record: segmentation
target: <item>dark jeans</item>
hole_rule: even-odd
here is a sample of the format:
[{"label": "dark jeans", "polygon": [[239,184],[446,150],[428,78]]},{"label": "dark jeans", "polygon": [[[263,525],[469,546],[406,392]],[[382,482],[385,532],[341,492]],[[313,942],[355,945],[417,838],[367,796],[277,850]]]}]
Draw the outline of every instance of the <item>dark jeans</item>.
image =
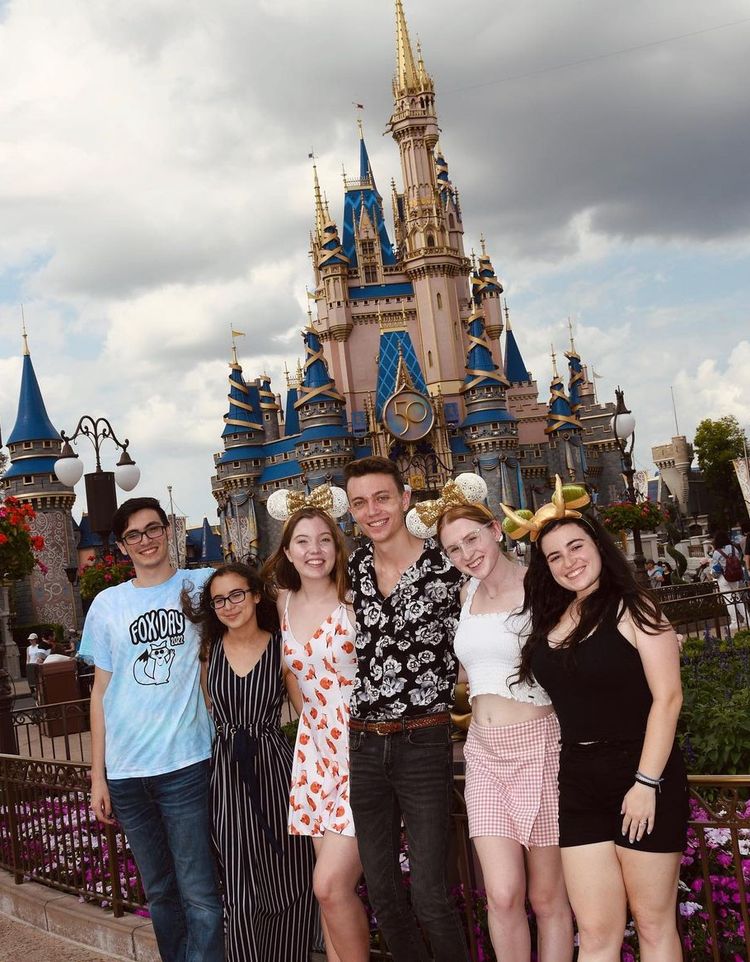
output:
[{"label": "dark jeans", "polygon": [[208,760],[159,776],[111,780],[108,784],[114,812],[125,833],[142,879],[160,953],[164,962],[224,962],[223,912],[217,885],[208,808],[209,764]]},{"label": "dark jeans", "polygon": [[382,736],[352,731],[350,735],[351,802],[360,854],[370,901],[394,962],[427,962],[430,958],[408,903],[399,865],[401,822],[403,818],[408,843],[413,908],[429,939],[435,962],[468,962],[469,957],[461,921],[447,890],[446,874],[452,801],[452,746],[447,725]]}]

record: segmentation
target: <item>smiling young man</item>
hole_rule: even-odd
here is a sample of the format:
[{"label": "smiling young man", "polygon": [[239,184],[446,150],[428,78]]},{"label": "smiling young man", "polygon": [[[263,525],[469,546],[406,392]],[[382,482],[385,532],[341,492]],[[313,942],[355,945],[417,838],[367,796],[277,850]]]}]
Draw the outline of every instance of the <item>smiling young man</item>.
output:
[{"label": "smiling young man", "polygon": [[[469,959],[461,921],[449,897],[446,877],[453,778],[450,708],[457,673],[452,644],[460,609],[459,589],[462,578],[432,539],[423,541],[410,534],[403,521],[410,500],[395,464],[386,458],[370,457],[349,463],[344,471],[351,512],[368,542],[354,552],[348,564],[357,624],[357,673],[350,705],[350,756],[351,804],[369,897],[394,962],[462,962]],[[402,887],[399,857],[400,827],[403,818],[410,850],[412,904],[432,947],[429,956]]]},{"label": "smiling young man", "polygon": [[180,608],[180,591],[188,580],[198,591],[213,569],[192,571],[174,570],[169,559],[169,528],[166,515],[156,498],[135,498],[124,503],[113,516],[112,528],[120,550],[130,557],[137,577],[130,581],[107,589],[95,597],[85,621],[81,649],[94,657],[95,679],[91,695],[91,807],[99,821],[113,823],[113,813],[124,830],[143,881],[161,957],[166,962],[224,962],[223,916],[210,841],[208,799],[211,728],[200,686],[197,632]]}]

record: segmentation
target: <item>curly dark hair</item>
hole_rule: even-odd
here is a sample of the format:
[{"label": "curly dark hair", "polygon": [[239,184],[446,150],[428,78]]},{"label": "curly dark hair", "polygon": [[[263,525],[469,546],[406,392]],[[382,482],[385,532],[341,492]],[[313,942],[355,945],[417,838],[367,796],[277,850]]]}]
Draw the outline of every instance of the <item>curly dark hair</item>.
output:
[{"label": "curly dark hair", "polygon": [[633,571],[623,553],[600,522],[591,515],[581,519],[565,518],[549,523],[531,549],[530,563],[524,579],[525,597],[522,611],[529,617],[530,634],[522,650],[518,677],[519,681],[532,682],[531,662],[535,649],[542,644],[548,644],[548,638],[575,597],[575,593],[560,586],[552,575],[542,549],[544,539],[550,532],[564,526],[576,525],[594,540],[600,555],[602,565],[598,588],[581,601],[579,622],[560,645],[574,651],[578,644],[591,634],[613,608],[628,610],[638,628],[657,635],[663,629],[661,609],[654,595],[636,583]]},{"label": "curly dark hair", "polygon": [[258,624],[261,629],[274,633],[279,625],[277,612],[272,590],[268,583],[257,570],[243,563],[234,562],[225,564],[216,569],[205,582],[198,596],[194,597],[190,584],[183,586],[180,597],[182,609],[187,619],[198,627],[200,638],[199,659],[202,663],[207,661],[213,644],[220,640],[225,631],[225,627],[220,621],[211,605],[211,586],[216,578],[229,574],[239,575],[253,593],[260,597],[255,610]]}]

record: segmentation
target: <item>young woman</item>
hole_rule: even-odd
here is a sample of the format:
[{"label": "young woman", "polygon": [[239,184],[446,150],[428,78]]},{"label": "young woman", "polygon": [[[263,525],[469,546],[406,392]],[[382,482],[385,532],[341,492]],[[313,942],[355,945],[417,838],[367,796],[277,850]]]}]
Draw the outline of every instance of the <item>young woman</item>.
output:
[{"label": "young woman", "polygon": [[526,578],[525,611],[531,615],[531,631],[521,656],[520,682],[533,678],[548,691],[560,722],[562,737],[560,769],[560,842],[565,881],[578,926],[580,941],[579,962],[619,962],[628,903],[637,927],[642,962],[679,962],[682,957],[676,925],[676,900],[681,854],[685,846],[688,809],[685,768],[674,738],[682,698],[677,636],[662,616],[657,602],[637,585],[625,557],[595,518],[566,517],[563,508],[552,517],[545,516],[531,533],[536,540]]},{"label": "young woman", "polygon": [[221,567],[207,580],[196,605],[185,592],[181,599],[186,616],[201,630],[200,658],[205,668],[205,690],[216,728],[212,762],[211,801],[214,840],[219,856],[225,908],[227,962],[307,962],[317,921],[312,891],[313,854],[307,839],[290,837],[285,828],[293,752],[279,725],[283,693],[279,637],[275,608],[263,579],[246,565],[232,563]]},{"label": "young woman", "polygon": [[470,833],[480,860],[488,899],[489,925],[493,946],[505,962],[527,962],[531,956],[531,940],[525,905],[527,895],[537,918],[539,954],[543,962],[570,962],[573,954],[573,924],[562,873],[557,826],[557,784],[559,727],[547,694],[532,679],[515,684],[526,618],[522,617],[524,568],[503,553],[501,526],[484,506],[477,504],[448,508],[438,522],[438,537],[447,556],[469,579],[461,591],[462,606],[454,650],[468,677],[473,716],[464,749],[466,764],[465,795]]},{"label": "young woman", "polygon": [[317,859],[312,884],[321,909],[328,962],[366,962],[369,958],[369,927],[356,887],[362,873],[349,800],[349,701],[356,668],[354,617],[347,601],[346,552],[341,532],[327,512],[307,506],[293,513],[287,520],[279,547],[265,569],[279,587],[278,608],[282,629],[284,675],[290,698],[300,717],[289,801],[289,833],[312,837]]}]

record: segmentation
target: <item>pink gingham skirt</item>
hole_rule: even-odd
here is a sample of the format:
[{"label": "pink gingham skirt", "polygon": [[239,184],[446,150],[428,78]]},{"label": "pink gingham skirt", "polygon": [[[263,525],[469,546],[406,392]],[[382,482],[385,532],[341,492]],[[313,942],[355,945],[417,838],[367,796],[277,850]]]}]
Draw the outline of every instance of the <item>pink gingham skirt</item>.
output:
[{"label": "pink gingham skirt", "polygon": [[466,767],[465,794],[470,837],[497,836],[514,839],[526,848],[557,845],[559,840],[558,825],[558,782],[560,729],[556,715],[552,713],[540,718],[509,726],[489,727],[471,723],[464,748]]}]

